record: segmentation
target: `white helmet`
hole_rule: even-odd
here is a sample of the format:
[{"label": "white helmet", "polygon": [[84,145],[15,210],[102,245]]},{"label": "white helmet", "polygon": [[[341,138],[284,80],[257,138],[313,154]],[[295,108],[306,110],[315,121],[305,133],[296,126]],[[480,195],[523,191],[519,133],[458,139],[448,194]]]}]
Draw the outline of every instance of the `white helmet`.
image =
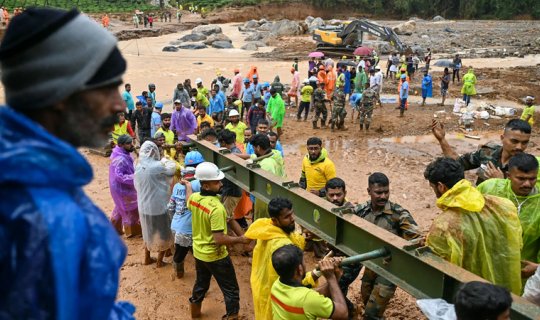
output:
[{"label": "white helmet", "polygon": [[202,83],[202,79],[201,78],[197,78],[195,81],[196,84],[198,84]]},{"label": "white helmet", "polygon": [[308,84],[309,83],[309,79],[307,78],[305,78],[303,82],[304,84]]},{"label": "white helmet", "polygon": [[228,116],[231,117],[238,116],[240,115],[238,111],[236,109],[232,109],[232,111],[231,109]]},{"label": "white helmet", "polygon": [[213,181],[222,180],[225,176],[223,172],[213,163],[209,162],[203,162],[196,167],[195,174],[195,178],[201,181]]}]

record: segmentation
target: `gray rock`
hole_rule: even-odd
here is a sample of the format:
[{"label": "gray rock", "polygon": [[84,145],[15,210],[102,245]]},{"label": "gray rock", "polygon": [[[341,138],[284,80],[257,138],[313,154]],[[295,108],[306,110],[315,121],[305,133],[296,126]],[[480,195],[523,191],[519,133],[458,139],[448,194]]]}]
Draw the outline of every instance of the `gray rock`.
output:
[{"label": "gray rock", "polygon": [[203,43],[207,45],[211,45],[213,43],[217,41],[223,41],[230,42],[231,44],[232,40],[231,39],[222,33],[217,33],[219,34],[214,34],[209,36]]},{"label": "gray rock", "polygon": [[231,42],[225,41],[216,41],[212,43],[212,47],[220,49],[225,49],[234,48]]},{"label": "gray rock", "polygon": [[177,52],[179,49],[177,47],[173,46],[165,46],[162,50],[162,51],[167,52]]},{"label": "gray rock", "polygon": [[254,20],[250,20],[246,22],[245,21],[244,28],[247,29],[254,29],[259,27],[260,26],[258,21]]},{"label": "gray rock", "polygon": [[251,51],[256,51],[258,50],[258,46],[253,42],[249,42],[247,43],[241,47],[241,49]]},{"label": "gray rock", "polygon": [[258,21],[259,25],[262,25],[269,22],[269,21],[263,18]]},{"label": "gray rock", "polygon": [[254,42],[249,42],[254,44],[258,47],[265,47],[267,46],[265,42],[261,41],[252,41]]},{"label": "gray rock", "polygon": [[263,24],[257,29],[260,31],[270,31],[273,25],[273,23],[271,22],[267,22]]},{"label": "gray rock", "polygon": [[412,34],[416,29],[416,22],[412,20],[409,20],[409,21],[402,23],[392,28],[395,33],[399,35],[412,35]]},{"label": "gray rock", "polygon": [[263,33],[257,32],[255,32],[249,35],[249,36],[245,38],[245,41],[257,41],[263,39],[265,35]]},{"label": "gray rock", "polygon": [[317,17],[307,26],[309,26],[308,28],[309,32],[313,32],[316,29],[324,25],[325,23],[323,19],[319,17]]},{"label": "gray rock", "polygon": [[456,33],[458,32],[454,30],[449,27],[446,27],[442,30],[449,33]]},{"label": "gray rock", "polygon": [[192,33],[201,33],[207,36],[216,33],[222,33],[222,28],[217,25],[201,25],[192,29]]},{"label": "gray rock", "polygon": [[170,45],[175,46],[179,45],[183,42],[182,41],[176,40],[177,41],[173,41],[169,42]]},{"label": "gray rock", "polygon": [[443,16],[438,15],[436,16],[431,20],[434,22],[445,21],[445,18],[441,17]]},{"label": "gray rock", "polygon": [[429,36],[424,34],[425,35],[421,35],[421,38],[424,39],[429,39],[430,37]]},{"label": "gray rock", "polygon": [[309,16],[305,18],[304,22],[308,25],[312,24],[311,23],[315,18],[311,16]]},{"label": "gray rock", "polygon": [[538,44],[540,47],[540,37],[536,38],[535,42],[537,46]]},{"label": "gray rock", "polygon": [[326,23],[329,25],[338,25],[342,24],[342,21],[337,19],[333,19],[329,21]]},{"label": "gray rock", "polygon": [[186,49],[193,50],[204,49],[208,47],[203,43],[197,42],[193,42],[191,43],[184,43],[178,46],[177,48],[182,49]]},{"label": "gray rock", "polygon": [[271,33],[277,36],[290,36],[303,34],[303,29],[298,22],[289,20],[288,19],[284,19],[274,23],[270,32]]},{"label": "gray rock", "polygon": [[207,37],[203,34],[202,33],[198,33],[192,32],[191,34],[187,34],[179,39],[177,39],[183,42],[192,41],[199,41],[206,40]]}]

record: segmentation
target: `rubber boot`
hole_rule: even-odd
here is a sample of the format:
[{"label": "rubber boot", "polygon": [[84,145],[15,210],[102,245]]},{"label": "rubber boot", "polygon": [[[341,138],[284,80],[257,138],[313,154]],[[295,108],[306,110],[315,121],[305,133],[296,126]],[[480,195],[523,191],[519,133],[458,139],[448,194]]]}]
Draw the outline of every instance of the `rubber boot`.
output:
[{"label": "rubber boot", "polygon": [[366,131],[370,130],[369,129],[370,123],[366,123]]},{"label": "rubber boot", "polygon": [[190,303],[191,318],[195,320],[196,319],[201,319],[202,315],[201,310],[202,304],[192,303]]},{"label": "rubber boot", "polygon": [[335,123],[335,121],[333,120],[330,121],[331,125],[331,131],[334,131]]},{"label": "rubber boot", "polygon": [[176,275],[177,278],[179,279],[184,277],[184,262],[178,263],[173,262],[173,267],[175,271]]},{"label": "rubber boot", "polygon": [[326,128],[325,120],[321,119],[321,128]]},{"label": "rubber boot", "polygon": [[404,109],[401,109],[400,107],[400,117],[403,117],[404,115]]},{"label": "rubber boot", "polygon": [[316,120],[312,122],[313,126],[313,129],[319,129],[319,127],[317,125],[317,120]]},{"label": "rubber boot", "polygon": [[363,126],[364,127],[362,122],[361,124],[360,122],[360,130],[363,130]]},{"label": "rubber boot", "polygon": [[340,120],[339,125],[339,127],[338,128],[343,131],[347,131],[349,129],[345,126],[344,122],[345,124],[345,120]]}]

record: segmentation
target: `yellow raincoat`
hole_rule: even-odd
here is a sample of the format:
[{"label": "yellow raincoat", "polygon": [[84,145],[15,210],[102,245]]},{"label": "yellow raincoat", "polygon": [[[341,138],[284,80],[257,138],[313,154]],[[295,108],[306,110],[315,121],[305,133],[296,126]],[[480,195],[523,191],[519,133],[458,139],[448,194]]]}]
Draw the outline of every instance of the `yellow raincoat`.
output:
[{"label": "yellow raincoat", "polygon": [[[272,312],[270,296],[271,287],[278,278],[278,276],[272,265],[271,259],[274,251],[283,246],[289,244],[294,244],[303,250],[305,245],[305,240],[301,234],[295,232],[288,234],[284,232],[281,228],[274,225],[271,219],[267,218],[262,218],[255,221],[244,234],[246,238],[258,240],[253,252],[252,269],[250,281],[253,296],[255,320],[272,320]],[[307,273],[303,281],[303,285],[311,285],[315,288],[316,284],[312,277],[311,273]]]},{"label": "yellow raincoat", "polygon": [[463,179],[439,198],[436,205],[443,210],[434,220],[427,237],[427,244],[433,252],[446,260],[467,270],[495,284],[505,287],[516,294],[521,294],[521,277],[520,254],[522,243],[521,233],[522,231],[515,207],[509,200],[489,195],[484,196],[467,180]]}]

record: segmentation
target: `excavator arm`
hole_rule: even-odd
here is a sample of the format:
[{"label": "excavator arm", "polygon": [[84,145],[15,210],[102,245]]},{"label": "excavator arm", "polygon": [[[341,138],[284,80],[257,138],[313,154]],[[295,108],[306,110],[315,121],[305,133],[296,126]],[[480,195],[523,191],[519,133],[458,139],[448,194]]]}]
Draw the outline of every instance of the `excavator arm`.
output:
[{"label": "excavator arm", "polygon": [[[370,22],[366,20],[353,20],[337,35],[344,40],[344,44],[346,38],[353,34],[360,40],[355,44],[360,46],[363,38],[363,32],[369,33],[378,37],[385,41],[389,42],[401,53],[405,51],[405,47],[398,37],[396,33],[390,28],[381,26]],[[356,32],[360,34],[360,37],[356,36]]]}]

